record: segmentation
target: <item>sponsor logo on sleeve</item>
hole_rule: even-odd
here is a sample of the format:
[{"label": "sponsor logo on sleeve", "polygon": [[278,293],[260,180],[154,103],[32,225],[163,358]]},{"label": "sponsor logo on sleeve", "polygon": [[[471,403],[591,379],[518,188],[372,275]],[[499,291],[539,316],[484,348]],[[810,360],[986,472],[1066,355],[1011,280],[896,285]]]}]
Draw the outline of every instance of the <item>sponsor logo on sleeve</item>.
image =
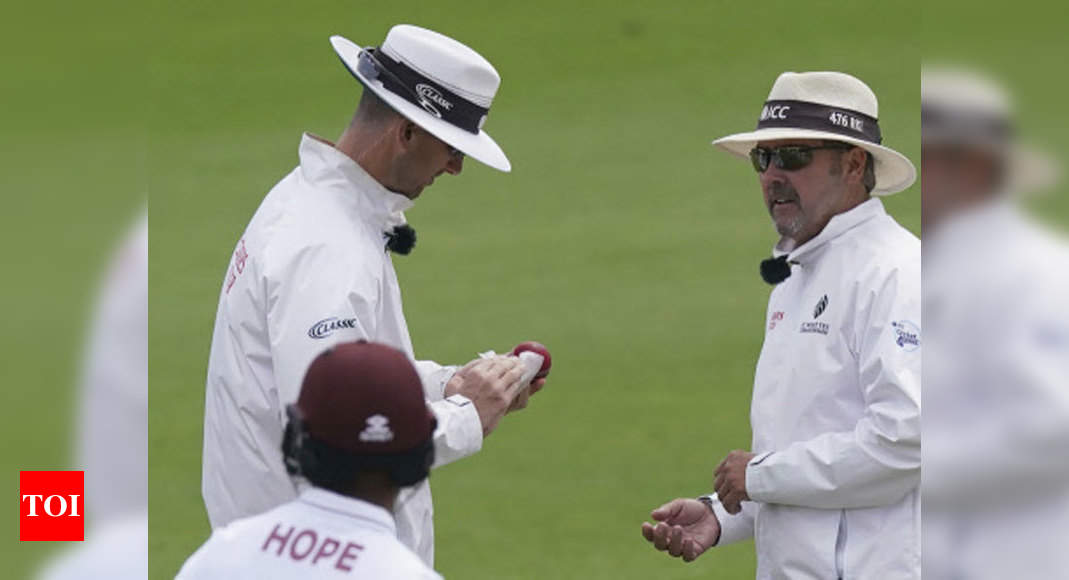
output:
[{"label": "sponsor logo on sleeve", "polygon": [[228,271],[226,285],[225,289],[228,294],[240,275],[244,272],[249,255],[246,247],[244,238],[242,238],[234,252],[232,261]]},{"label": "sponsor logo on sleeve", "polygon": [[773,330],[777,325],[777,323],[783,320],[785,315],[784,311],[774,311],[770,318],[770,321],[768,327],[769,330]]},{"label": "sponsor logo on sleeve", "polygon": [[920,328],[915,324],[906,320],[901,320],[892,322],[892,328],[894,332],[894,338],[896,345],[908,352],[914,351],[920,348],[921,343],[920,336]]},{"label": "sponsor logo on sleeve", "polygon": [[340,319],[336,317],[330,317],[317,322],[309,329],[307,333],[310,338],[317,339],[323,339],[333,334],[336,330],[356,328],[357,318]]}]

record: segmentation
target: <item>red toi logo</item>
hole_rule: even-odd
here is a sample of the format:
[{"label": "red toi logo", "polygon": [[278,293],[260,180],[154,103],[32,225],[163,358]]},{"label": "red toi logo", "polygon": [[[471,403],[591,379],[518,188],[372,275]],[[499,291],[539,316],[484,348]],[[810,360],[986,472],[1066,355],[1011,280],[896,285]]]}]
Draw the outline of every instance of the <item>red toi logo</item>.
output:
[{"label": "red toi logo", "polygon": [[769,330],[773,330],[776,326],[778,322],[784,320],[785,313],[781,311],[776,311],[771,316],[768,328]]},{"label": "red toi logo", "polygon": [[84,471],[20,471],[20,541],[84,541]]}]

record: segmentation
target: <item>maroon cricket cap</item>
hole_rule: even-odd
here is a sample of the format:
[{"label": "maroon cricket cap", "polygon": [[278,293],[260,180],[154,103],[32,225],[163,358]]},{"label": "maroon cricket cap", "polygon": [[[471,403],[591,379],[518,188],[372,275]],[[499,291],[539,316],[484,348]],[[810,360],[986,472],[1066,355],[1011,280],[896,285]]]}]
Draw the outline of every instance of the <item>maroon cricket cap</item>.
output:
[{"label": "maroon cricket cap", "polygon": [[319,355],[311,364],[305,376],[297,404],[307,430],[312,437],[339,449],[359,454],[390,454],[408,451],[427,441],[432,436],[435,420],[425,401],[421,381],[413,365],[404,353],[390,346],[360,341],[339,344]]}]

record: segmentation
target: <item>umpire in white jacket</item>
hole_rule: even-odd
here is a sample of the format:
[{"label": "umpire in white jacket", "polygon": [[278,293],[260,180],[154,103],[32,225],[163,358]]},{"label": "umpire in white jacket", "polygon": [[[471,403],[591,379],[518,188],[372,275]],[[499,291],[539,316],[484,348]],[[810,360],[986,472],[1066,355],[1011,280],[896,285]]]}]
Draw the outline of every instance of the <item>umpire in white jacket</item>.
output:
[{"label": "umpire in white jacket", "polygon": [[838,72],[787,73],[776,79],[755,131],[721,138],[713,144],[740,157],[749,156],[758,175],[768,211],[780,237],[771,258],[762,263],[761,274],[774,287],[770,295],[763,348],[756,369],[751,411],[752,451],[733,451],[714,469],[714,494],[697,499],[676,499],[653,511],[655,524],[643,523],[643,535],[658,549],[691,562],[709,548],[751,538],[756,542],[758,579],[920,579],[920,500],[921,260],[919,240],[889,217],[878,197],[908,189],[917,174],[909,159],[881,144],[876,95],[860,80]]},{"label": "umpire in white jacket", "polygon": [[[213,530],[294,499],[299,491],[286,472],[280,452],[286,405],[296,400],[304,371],[316,355],[335,343],[364,339],[390,345],[415,359],[402,308],[400,289],[389,251],[404,254],[413,248],[414,234],[402,214],[441,173],[459,174],[466,154],[503,172],[511,168],[503,152],[482,128],[501,79],[488,61],[462,43],[421,27],[402,25],[392,28],[380,48],[363,48],[337,35],[330,40],[344,67],[366,88],[351,123],[335,143],[306,134],[299,145],[300,164],[268,193],[238,242],[221,286],[207,375],[203,459],[202,492]],[[526,384],[519,359],[503,357],[495,363],[474,361],[460,370],[425,360],[415,363],[438,424],[434,437],[437,466],[475,453],[507,410],[522,408],[545,379]],[[433,562],[433,512],[429,487],[425,481],[402,491],[394,508],[399,538],[429,564]]]}]

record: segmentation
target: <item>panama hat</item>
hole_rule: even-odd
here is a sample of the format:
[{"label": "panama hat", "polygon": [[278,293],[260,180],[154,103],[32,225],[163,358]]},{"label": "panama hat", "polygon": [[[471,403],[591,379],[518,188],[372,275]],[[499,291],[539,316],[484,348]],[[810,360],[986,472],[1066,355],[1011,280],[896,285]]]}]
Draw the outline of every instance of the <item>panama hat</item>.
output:
[{"label": "panama hat", "polygon": [[1061,176],[1058,164],[1048,153],[1020,140],[1015,133],[1013,108],[1010,96],[1004,87],[983,73],[959,66],[941,65],[922,67],[921,93],[922,146],[936,145],[957,146],[985,149],[1006,159],[1006,190],[1014,195],[1044,193],[1057,184]]},{"label": "panama hat", "polygon": [[864,82],[850,75],[838,72],[785,72],[777,78],[761,111],[755,131],[728,135],[712,142],[715,146],[741,157],[747,157],[758,142],[785,139],[819,139],[843,142],[865,149],[874,157],[876,182],[872,195],[889,195],[904,190],[915,182],[916,170],[913,164],[902,154],[881,144],[882,138],[878,122],[878,102],[875,94]]},{"label": "panama hat", "polygon": [[482,128],[500,83],[500,76],[488,61],[469,47],[451,38],[430,30],[410,25],[398,25],[391,28],[380,47],[362,47],[341,36],[331,36],[330,42],[344,65],[355,78],[397,112],[452,147],[489,166],[504,172],[511,171],[511,164],[499,146]]}]

